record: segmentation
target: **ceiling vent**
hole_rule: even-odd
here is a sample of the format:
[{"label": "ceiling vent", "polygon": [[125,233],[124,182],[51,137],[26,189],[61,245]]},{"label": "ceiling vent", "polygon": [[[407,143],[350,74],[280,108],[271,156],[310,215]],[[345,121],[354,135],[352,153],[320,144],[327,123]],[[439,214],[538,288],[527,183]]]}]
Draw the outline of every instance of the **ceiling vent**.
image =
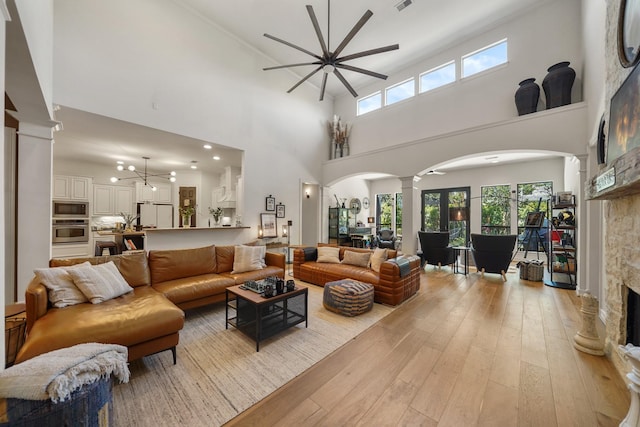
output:
[{"label": "ceiling vent", "polygon": [[412,0],[403,0],[395,5],[398,11],[402,11],[404,9],[408,6],[412,4]]}]

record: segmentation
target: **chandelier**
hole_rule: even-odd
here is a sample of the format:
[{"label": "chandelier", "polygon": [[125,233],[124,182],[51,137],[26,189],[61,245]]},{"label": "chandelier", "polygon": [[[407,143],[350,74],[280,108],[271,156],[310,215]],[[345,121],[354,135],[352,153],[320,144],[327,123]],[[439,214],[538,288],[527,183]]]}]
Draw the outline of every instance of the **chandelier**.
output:
[{"label": "chandelier", "polygon": [[[163,178],[167,179],[171,182],[176,182],[176,172],[172,171],[168,173],[160,174],[149,174],[147,171],[147,161],[151,158],[145,156],[141,158],[144,159],[144,171],[145,172],[141,173],[137,171],[134,165],[129,165],[126,169],[136,174],[136,176],[127,177],[119,178],[114,176],[110,178],[110,181],[114,183],[121,180],[134,179],[138,178],[142,180],[145,186],[149,186],[153,192],[157,190],[156,187],[148,183],[148,178],[153,177]],[[116,168],[119,171],[124,171],[125,168],[123,163],[120,161]]]}]

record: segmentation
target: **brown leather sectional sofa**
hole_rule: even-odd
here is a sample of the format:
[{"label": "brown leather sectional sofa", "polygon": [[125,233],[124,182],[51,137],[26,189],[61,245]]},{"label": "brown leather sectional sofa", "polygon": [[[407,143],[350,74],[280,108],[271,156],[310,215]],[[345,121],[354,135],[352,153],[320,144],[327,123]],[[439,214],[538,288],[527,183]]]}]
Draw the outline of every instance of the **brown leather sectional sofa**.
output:
[{"label": "brown leather sectional sofa", "polygon": [[172,350],[175,364],[179,332],[184,327],[184,310],[225,300],[225,291],[227,287],[242,283],[247,280],[257,280],[272,276],[284,278],[285,254],[265,253],[266,268],[233,275],[234,246],[211,246],[202,248],[154,251],[120,255],[85,258],[55,259],[50,260],[50,267],[73,265],[87,261],[97,264],[113,261],[127,282],[134,290],[122,296],[97,304],[83,303],[61,308],[53,308],[49,302],[46,288],[34,277],[26,290],[27,337],[16,358],[17,363],[53,350],[87,342],[113,343],[127,346],[129,361],[165,350]]},{"label": "brown leather sectional sofa", "polygon": [[[329,282],[349,278],[374,285],[374,302],[392,305],[398,305],[416,293],[420,286],[420,258],[414,255],[397,258],[398,262],[396,262],[397,251],[389,249],[387,254],[389,259],[381,264],[379,273],[370,268],[340,263],[327,263],[317,262],[317,249],[311,247],[307,248],[296,248],[294,252],[293,269],[294,278],[322,286]],[[339,259],[343,260],[345,251],[367,252],[371,250],[346,247],[340,247]]]}]

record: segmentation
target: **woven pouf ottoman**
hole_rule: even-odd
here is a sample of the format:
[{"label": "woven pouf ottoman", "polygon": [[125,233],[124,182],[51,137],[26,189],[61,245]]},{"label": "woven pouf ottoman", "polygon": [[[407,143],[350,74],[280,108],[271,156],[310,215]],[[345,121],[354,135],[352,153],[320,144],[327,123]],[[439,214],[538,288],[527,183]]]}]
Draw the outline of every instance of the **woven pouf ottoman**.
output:
[{"label": "woven pouf ottoman", "polygon": [[371,310],[373,306],[374,296],[374,289],[373,285],[349,279],[346,279],[337,281],[326,283],[324,287],[323,298],[323,305],[327,310],[347,316],[356,316]]}]

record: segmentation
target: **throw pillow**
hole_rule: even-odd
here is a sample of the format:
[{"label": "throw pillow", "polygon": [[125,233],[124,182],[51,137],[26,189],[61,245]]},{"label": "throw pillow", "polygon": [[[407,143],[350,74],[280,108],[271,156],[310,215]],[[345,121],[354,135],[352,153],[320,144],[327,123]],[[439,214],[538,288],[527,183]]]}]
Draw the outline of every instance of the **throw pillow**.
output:
[{"label": "throw pillow", "polygon": [[318,255],[317,262],[322,263],[340,263],[339,254],[340,249],[336,247],[318,247],[317,250]]},{"label": "throw pillow", "polygon": [[234,258],[232,274],[235,274],[250,271],[259,270],[263,268],[266,249],[264,246],[254,246],[236,245],[234,251]]},{"label": "throw pillow", "polygon": [[352,265],[363,267],[369,267],[370,258],[371,254],[370,252],[360,252],[345,250],[343,259],[342,263]]},{"label": "throw pillow", "polygon": [[78,289],[87,297],[92,304],[97,304],[133,291],[133,289],[125,280],[113,262],[114,261],[94,266],[81,267],[69,270],[69,273]]},{"label": "throw pillow", "polygon": [[72,278],[69,274],[67,270],[92,265],[88,262],[66,267],[60,267],[35,269],[34,272],[38,280],[47,288],[49,300],[53,307],[60,308],[86,302],[88,301],[84,294],[80,291],[74,283]]},{"label": "throw pillow", "polygon": [[381,264],[388,259],[388,249],[376,248],[372,254],[370,262],[370,266],[372,270],[379,273],[380,271]]}]

